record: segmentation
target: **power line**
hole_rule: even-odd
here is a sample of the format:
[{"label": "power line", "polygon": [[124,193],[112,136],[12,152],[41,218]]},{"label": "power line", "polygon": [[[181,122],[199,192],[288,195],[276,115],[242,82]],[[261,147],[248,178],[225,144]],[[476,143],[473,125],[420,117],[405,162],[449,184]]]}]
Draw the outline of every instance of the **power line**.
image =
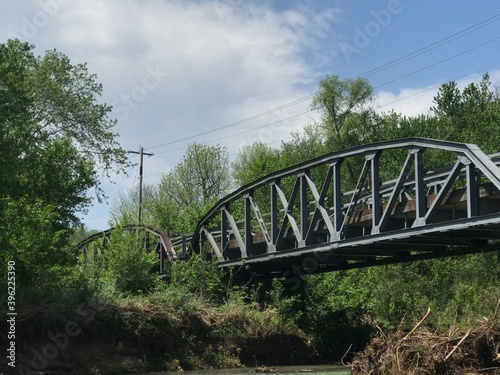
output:
[{"label": "power line", "polygon": [[[440,40],[401,57],[391,61],[357,76],[353,79],[369,76],[375,74],[430,51],[451,42],[500,20],[500,13],[495,15]],[[211,130],[153,146],[146,147],[145,149],[151,149],[165,146],[192,139],[215,132],[239,125],[289,107],[295,105],[313,98],[318,93],[316,92],[307,96],[271,109],[244,119],[227,124]]]},{"label": "power line", "polygon": [[[499,37],[493,39],[449,57],[404,75],[381,84],[374,87],[376,89],[410,76],[425,70],[442,63],[463,55],[472,51],[499,40]],[[277,121],[276,121],[248,129],[243,131],[204,142],[201,144],[206,144],[219,141],[225,139],[250,132],[255,130],[273,125],[277,123],[301,116],[313,111],[309,110]],[[156,154],[163,154],[178,151],[184,150],[188,147],[183,147],[172,150],[168,150]],[[198,136],[207,134],[213,131],[208,131],[191,137],[189,138],[194,138]]]},{"label": "power line", "polygon": [[[309,110],[292,116],[269,123],[262,125],[236,133],[211,140],[204,142],[202,142],[202,144],[206,144],[214,142],[216,142],[239,135],[247,133],[252,131],[270,126],[288,120],[305,115],[306,114],[311,112],[313,110]],[[176,149],[161,152],[154,154],[157,155],[173,152],[176,151],[184,150],[188,147],[184,147]]]},{"label": "power line", "polygon": [[[425,92],[430,91],[439,87],[443,84],[439,83],[422,90],[419,91],[412,94],[385,104],[379,107],[382,108],[393,104],[410,98],[421,94]],[[500,64],[500,60],[495,63],[491,64],[487,66],[468,73],[459,77],[453,79],[453,81],[455,81],[466,77],[471,75],[472,74],[487,70],[487,69],[491,68]]]},{"label": "power line", "polygon": [[[385,70],[394,66],[398,65],[411,59],[426,53],[439,47],[462,37],[480,29],[500,20],[500,14],[496,14],[496,15],[487,19],[449,36],[442,39],[429,45],[419,49],[415,51],[383,65],[379,67],[372,69],[359,76],[367,77]],[[481,28],[477,26],[482,25]]]},{"label": "power line", "polygon": [[478,49],[487,45],[500,39],[500,37],[498,37],[493,39],[479,45],[471,48],[467,50],[454,55],[419,69],[407,74],[391,80],[375,87],[373,88],[376,89],[384,86],[415,74],[435,66],[447,61],[451,60],[457,57],[461,56],[474,50]]},{"label": "power line", "polygon": [[305,101],[313,97],[316,94],[312,94],[308,96],[283,105],[269,110],[252,116],[244,119],[233,122],[229,124],[194,135],[186,137],[172,141],[157,145],[148,147],[145,149],[151,149],[160,147],[184,141],[192,139],[200,136],[205,135],[222,130],[242,124],[250,121],[270,114]]}]

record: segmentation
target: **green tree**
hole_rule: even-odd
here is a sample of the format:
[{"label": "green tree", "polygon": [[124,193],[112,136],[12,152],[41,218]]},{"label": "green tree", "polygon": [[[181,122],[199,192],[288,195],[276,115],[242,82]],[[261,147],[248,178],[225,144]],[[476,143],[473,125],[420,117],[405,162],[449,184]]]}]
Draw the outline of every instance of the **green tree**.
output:
[{"label": "green tree", "polygon": [[128,232],[118,227],[110,234],[109,245],[103,252],[103,261],[102,266],[104,270],[101,287],[105,294],[138,294],[151,292],[159,280],[157,275],[152,271],[158,261],[156,252],[146,253],[144,249],[145,245],[144,240],[134,232]]},{"label": "green tree", "polygon": [[252,182],[260,178],[281,168],[279,151],[272,148],[264,143],[256,142],[241,149],[236,159],[231,165],[233,177],[236,186],[242,186]]},{"label": "green tree", "polygon": [[[319,85],[319,89],[312,101],[312,109],[319,110],[322,117],[322,126],[325,131],[328,146],[333,150],[339,150],[359,144],[359,141],[364,141],[369,133],[369,129],[371,124],[367,121],[371,111],[370,106],[373,96],[373,89],[367,80],[363,78],[341,80],[337,75],[329,75],[320,80]],[[356,134],[356,138],[352,139],[353,133]]]},{"label": "green tree", "polygon": [[462,90],[460,90],[454,81],[442,85],[434,99],[435,106],[431,108],[439,121],[440,136],[444,139],[461,142],[474,143],[481,147],[485,152],[489,153],[498,152],[500,139],[500,101],[495,92],[491,87],[491,83],[488,74],[485,74],[479,83],[471,83]]},{"label": "green tree", "polygon": [[[321,124],[326,140],[325,144],[328,151],[337,151],[363,144],[374,142],[380,138],[382,121],[380,116],[375,113],[371,107],[373,99],[373,88],[366,79],[362,78],[341,80],[337,75],[329,75],[319,81],[319,89],[312,101],[311,108],[320,112],[321,116]],[[344,163],[344,167],[348,175],[351,184],[357,182],[358,161],[349,160]]]},{"label": "green tree", "polygon": [[167,199],[176,203],[179,208],[186,207],[193,203],[200,203],[207,200],[220,197],[228,191],[230,184],[229,162],[227,151],[219,146],[207,146],[199,144],[195,142],[189,145],[183,159],[174,169],[163,177],[160,186]]},{"label": "green tree", "polygon": [[324,133],[322,128],[316,124],[309,124],[304,127],[302,133],[296,132],[292,133],[292,139],[282,143],[280,153],[281,168],[285,168],[314,158],[324,154],[329,151],[328,147],[325,141]]},{"label": "green tree", "polygon": [[[14,39],[0,45],[0,248],[5,260],[16,259],[21,263],[17,265],[32,274],[21,273],[20,281],[42,285],[46,281],[57,281],[41,274],[51,265],[64,264],[66,257],[61,257],[59,250],[68,242],[69,228],[79,224],[78,213],[84,211],[92,203],[86,192],[94,186],[98,199],[104,198],[100,187],[99,170],[108,175],[112,171],[121,171],[127,164],[125,151],[119,147],[112,129],[116,121],[108,117],[111,107],[97,102],[103,88],[96,80],[96,76],[88,72],[85,64],[72,65],[68,57],[57,51],[48,51],[43,57],[36,57],[33,52],[34,46]],[[30,236],[34,239],[31,247],[26,242]],[[21,215],[16,221],[11,215],[16,212]],[[43,258],[35,249],[43,249]]]}]

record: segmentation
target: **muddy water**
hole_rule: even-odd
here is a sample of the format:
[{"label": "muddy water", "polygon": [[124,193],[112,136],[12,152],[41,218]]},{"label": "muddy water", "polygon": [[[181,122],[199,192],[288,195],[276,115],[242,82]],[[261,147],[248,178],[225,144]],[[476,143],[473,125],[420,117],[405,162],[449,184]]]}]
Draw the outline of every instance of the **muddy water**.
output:
[{"label": "muddy water", "polygon": [[[342,366],[326,365],[322,365],[318,366],[296,366],[276,367],[272,366],[272,369],[278,370],[277,374],[282,375],[314,374],[315,375],[350,375],[350,370]],[[180,375],[178,374],[187,375],[232,375],[257,374],[254,368],[244,368],[242,369],[229,369],[219,370],[197,371],[186,371],[182,373],[169,372],[155,373],[158,375]]]}]

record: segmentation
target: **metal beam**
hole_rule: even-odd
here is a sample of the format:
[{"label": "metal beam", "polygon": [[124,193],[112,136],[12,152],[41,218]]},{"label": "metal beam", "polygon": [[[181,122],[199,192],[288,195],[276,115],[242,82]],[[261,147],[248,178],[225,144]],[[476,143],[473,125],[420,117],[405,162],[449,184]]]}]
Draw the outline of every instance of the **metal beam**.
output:
[{"label": "metal beam", "polygon": [[305,242],[302,237],[302,235],[294,218],[291,214],[293,207],[294,202],[296,198],[299,188],[300,184],[300,180],[297,178],[293,190],[289,201],[288,202],[284,193],[279,186],[275,185],[275,188],[278,195],[285,210],[285,215],[283,219],[279,233],[278,240],[282,239],[285,233],[286,229],[288,223],[290,223],[296,239],[298,245],[296,246],[301,247],[305,246]]},{"label": "metal beam", "polygon": [[355,189],[352,196],[351,201],[348,206],[346,211],[342,225],[340,231],[340,239],[345,239],[348,226],[351,220],[354,209],[357,204],[359,198],[361,194],[361,191],[365,183],[366,178],[369,170],[368,164],[369,164],[367,159],[364,164],[359,178]]},{"label": "metal beam", "polygon": [[385,209],[381,218],[379,225],[372,228],[372,234],[377,234],[386,229],[387,223],[397,201],[405,181],[406,180],[411,169],[411,164],[414,159],[414,153],[409,152],[404,163],[399,176],[394,187]]},{"label": "metal beam", "polygon": [[437,209],[442,203],[446,195],[455,181],[457,177],[461,171],[463,167],[463,162],[457,161],[442,186],[434,200],[430,206],[423,220],[414,222],[413,227],[420,226],[426,223],[429,223],[433,216],[437,211]]},{"label": "metal beam", "polygon": [[380,194],[380,190],[379,163],[381,152],[377,151],[371,153],[366,156],[366,160],[370,161],[371,177],[372,208],[372,228],[378,227],[380,222],[382,211]]},{"label": "metal beam", "polygon": [[206,237],[219,260],[223,260],[224,259],[222,253],[217,244],[217,243],[211,233],[205,228],[202,230]]},{"label": "metal beam", "polygon": [[330,167],[333,171],[333,210],[334,208],[333,219],[334,231],[331,240],[336,241],[340,240],[340,234],[344,218],[342,198],[341,181],[341,165],[344,159],[335,159],[330,165]]},{"label": "metal beam", "polygon": [[236,240],[241,253],[241,257],[243,258],[247,258],[248,256],[246,249],[245,244],[242,238],[237,225],[233,217],[230,212],[226,209],[223,210],[225,210],[225,214],[227,218]]},{"label": "metal beam", "polygon": [[335,235],[335,231],[327,211],[324,206],[324,200],[333,175],[333,169],[334,168],[330,167],[325,180],[322,190],[321,195],[318,191],[314,183],[308,175],[305,176],[305,179],[312,193],[316,207],[309,229],[305,237],[306,241],[310,238],[314,229],[318,216],[321,215],[329,233],[330,241],[332,241]]}]

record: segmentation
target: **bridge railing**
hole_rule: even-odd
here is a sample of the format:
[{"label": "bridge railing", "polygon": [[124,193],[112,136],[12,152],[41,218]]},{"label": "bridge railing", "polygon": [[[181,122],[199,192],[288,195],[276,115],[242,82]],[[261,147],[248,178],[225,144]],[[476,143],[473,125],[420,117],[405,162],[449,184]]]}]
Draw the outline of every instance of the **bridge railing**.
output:
[{"label": "bridge railing", "polygon": [[[138,232],[143,239],[145,251],[153,251],[157,253],[159,262],[158,267],[158,273],[163,274],[167,264],[172,263],[179,258],[183,258],[186,253],[188,239],[185,236],[171,239],[166,232],[158,228],[148,225],[131,224],[119,227],[122,231],[131,232]],[[75,252],[87,259],[92,259],[101,256],[102,252],[108,248],[110,234],[118,228],[114,227],[94,234],[86,238],[75,246]],[[176,250],[181,249],[181,251]]]},{"label": "bridge railing", "polygon": [[[499,200],[495,198],[500,190],[500,154],[488,157],[475,145],[424,139],[405,139],[378,143],[335,152],[269,175],[239,189],[219,201],[200,221],[193,237],[194,249],[205,247],[212,250],[222,263],[232,264],[273,258],[310,248],[316,252],[348,244],[353,246],[368,236],[376,242],[397,231],[407,236],[417,233],[439,231],[438,223],[451,223],[447,229],[454,229],[453,221],[477,222],[476,218],[499,220]],[[434,153],[447,155],[442,159],[451,161],[452,166],[435,166],[431,169],[426,168],[426,158]],[[397,168],[391,158],[396,154],[403,157]],[[383,181],[389,175],[398,176]],[[385,170],[388,164],[391,173]]]}]

